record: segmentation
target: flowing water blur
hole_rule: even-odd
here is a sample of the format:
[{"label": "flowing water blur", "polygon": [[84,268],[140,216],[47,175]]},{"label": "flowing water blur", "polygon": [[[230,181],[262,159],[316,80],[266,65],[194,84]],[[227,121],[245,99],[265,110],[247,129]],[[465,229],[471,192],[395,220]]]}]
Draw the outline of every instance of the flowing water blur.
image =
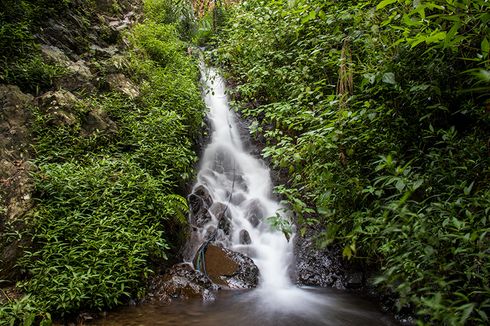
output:
[{"label": "flowing water blur", "polygon": [[[272,198],[272,184],[269,171],[265,164],[248,153],[241,139],[236,116],[229,108],[223,80],[215,69],[202,66],[203,82],[206,87],[204,98],[209,111],[208,115],[212,128],[211,140],[202,157],[200,169],[195,187],[204,186],[209,192],[214,202],[225,204],[231,216],[231,232],[228,234],[219,228],[219,221],[215,216],[211,216],[211,220],[199,230],[200,242],[204,241],[213,233],[215,241],[230,249],[244,253],[251,257],[260,270],[260,281],[257,289],[244,291],[218,291],[215,302],[205,303],[199,301],[177,302],[167,305],[145,305],[125,308],[121,310],[112,312],[103,320],[96,321],[96,325],[231,325],[236,326],[256,324],[261,325],[389,325],[394,324],[391,319],[380,312],[378,308],[367,301],[346,293],[329,289],[299,288],[290,279],[290,270],[293,260],[293,248],[294,234],[288,239],[282,231],[271,227],[268,218],[275,215],[277,219],[289,220],[287,210]],[[243,242],[244,231],[249,235],[249,241]]]},{"label": "flowing water blur", "polygon": [[[370,326],[393,325],[397,324],[394,320],[380,312],[378,308],[370,302],[343,292],[329,289],[303,289],[306,293],[317,297],[321,302],[315,305],[313,309],[302,311],[286,311],[268,310],[268,306],[263,306],[264,295],[255,291],[221,291],[214,302],[205,304],[198,300],[187,302],[174,302],[169,305],[144,305],[124,308],[112,312],[105,318],[90,324],[100,326],[117,326],[121,325],[134,326],[145,326],[156,325],[160,326],[177,325],[218,326],[337,326]],[[272,305],[274,299],[270,299]]]}]

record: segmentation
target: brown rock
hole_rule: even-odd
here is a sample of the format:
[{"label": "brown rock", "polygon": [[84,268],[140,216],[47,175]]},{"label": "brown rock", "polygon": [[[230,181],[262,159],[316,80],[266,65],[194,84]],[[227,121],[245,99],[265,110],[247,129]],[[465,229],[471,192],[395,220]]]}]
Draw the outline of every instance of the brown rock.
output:
[{"label": "brown rock", "polygon": [[211,291],[219,289],[216,285],[213,285],[205,275],[200,272],[193,269],[189,264],[183,263],[175,265],[169,269],[165,275],[154,277],[150,282],[150,286],[148,300],[152,302],[170,302],[176,299],[181,299],[200,298],[204,301],[210,301],[214,299],[214,297]]},{"label": "brown rock", "polygon": [[215,245],[208,245],[205,252],[205,271],[207,275],[213,283],[230,288],[238,289],[251,288],[256,286],[258,282],[258,267],[254,264],[252,259],[240,253],[235,252],[228,249],[219,247]]},{"label": "brown rock", "polygon": [[[14,225],[13,231],[21,230],[24,223],[13,223],[20,220],[33,205],[31,197],[33,185],[30,175],[31,166],[27,163],[30,156],[29,146],[31,137],[28,127],[30,116],[29,106],[33,104],[33,96],[22,93],[17,86],[5,85],[0,85],[0,234],[4,232],[8,223]],[[0,243],[0,279],[14,280],[16,274],[14,265],[22,252],[16,239]]]},{"label": "brown rock", "polygon": [[57,91],[50,91],[37,98],[37,101],[40,108],[50,117],[51,121],[54,125],[65,125],[69,126],[73,125],[77,122],[77,118],[75,114],[76,107],[79,103],[79,101],[74,94],[69,91],[65,90],[61,90]]},{"label": "brown rock", "polygon": [[130,80],[124,75],[119,73],[120,74],[112,74],[107,76],[107,81],[111,90],[118,91],[123,93],[131,98],[137,98],[140,94],[138,87]]}]

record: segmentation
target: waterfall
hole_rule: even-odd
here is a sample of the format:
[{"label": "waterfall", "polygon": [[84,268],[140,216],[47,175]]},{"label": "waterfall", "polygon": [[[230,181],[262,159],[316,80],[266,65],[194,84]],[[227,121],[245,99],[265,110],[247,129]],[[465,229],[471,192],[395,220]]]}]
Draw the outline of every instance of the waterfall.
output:
[{"label": "waterfall", "polygon": [[225,204],[231,218],[231,230],[228,236],[219,227],[219,221],[213,217],[211,221],[200,230],[202,239],[206,239],[206,234],[217,231],[216,241],[233,250],[244,253],[254,260],[260,271],[260,280],[259,287],[263,289],[283,289],[293,286],[289,276],[289,270],[293,257],[293,239],[288,239],[282,231],[272,227],[269,221],[271,217],[278,219],[288,219],[286,209],[276,201],[272,199],[272,184],[269,170],[264,163],[247,152],[240,137],[236,115],[230,110],[226,94],[224,81],[214,68],[203,67],[202,72],[205,89],[204,99],[209,110],[208,117],[211,123],[212,133],[210,142],[203,155],[195,187],[205,186],[209,192],[214,202]]}]

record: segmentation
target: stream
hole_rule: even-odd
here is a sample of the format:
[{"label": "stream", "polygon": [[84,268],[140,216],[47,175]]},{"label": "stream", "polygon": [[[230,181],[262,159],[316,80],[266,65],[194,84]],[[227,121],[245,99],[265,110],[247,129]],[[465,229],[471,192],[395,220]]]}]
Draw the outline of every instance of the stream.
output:
[{"label": "stream", "polygon": [[[287,209],[273,198],[270,172],[265,163],[248,153],[239,132],[236,115],[229,108],[223,80],[215,69],[202,66],[202,73],[205,87],[204,98],[209,111],[208,116],[212,129],[211,139],[203,154],[195,187],[205,187],[215,203],[220,203],[231,217],[227,229],[223,228],[219,220],[214,216],[197,230],[198,244],[210,239],[221,246],[246,255],[252,259],[259,269],[259,284],[255,290],[224,290],[216,292],[214,300],[204,303],[199,299],[167,304],[150,304],[121,308],[111,312],[103,319],[96,321],[90,325],[219,325],[223,326],[260,325],[397,325],[394,320],[369,301],[345,292],[329,289],[298,287],[291,279],[294,256],[293,252],[294,228],[283,229],[270,226],[276,223],[288,227],[289,215]],[[197,244],[192,251],[197,252]]]}]

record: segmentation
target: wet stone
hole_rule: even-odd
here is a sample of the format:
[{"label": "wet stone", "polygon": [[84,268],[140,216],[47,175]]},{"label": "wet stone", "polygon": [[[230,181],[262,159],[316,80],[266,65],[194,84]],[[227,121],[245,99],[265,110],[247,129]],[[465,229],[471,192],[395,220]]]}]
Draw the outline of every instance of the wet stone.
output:
[{"label": "wet stone", "polygon": [[246,203],[247,207],[246,209],[247,213],[246,217],[248,221],[253,225],[251,226],[257,227],[260,222],[264,217],[264,212],[262,206],[259,201],[258,199],[253,199]]},{"label": "wet stone", "polygon": [[235,192],[233,193],[232,194],[230,200],[231,203],[235,205],[239,205],[243,203],[246,199],[246,198],[244,194],[240,192]]},{"label": "wet stone", "polygon": [[252,243],[249,232],[246,230],[241,230],[239,233],[239,240],[240,244],[247,245],[248,245]]},{"label": "wet stone", "polygon": [[259,272],[258,267],[254,264],[253,260],[240,253],[224,248],[219,247],[215,245],[208,245],[205,254],[205,260],[206,272],[208,276],[214,283],[231,288],[238,289],[250,288],[255,287],[258,283],[258,278]]},{"label": "wet stone", "polygon": [[200,298],[204,301],[212,301],[214,297],[211,291],[220,289],[214,284],[202,273],[193,269],[191,265],[184,263],[175,265],[168,270],[166,274],[154,277],[150,282],[149,295],[148,293],[147,300],[151,302],[170,302],[176,299],[183,299]]},{"label": "wet stone", "polygon": [[362,287],[363,283],[363,274],[360,272],[352,272],[347,275],[346,283],[346,287],[349,288],[358,288]]},{"label": "wet stone", "polygon": [[197,227],[202,227],[211,220],[211,216],[208,210],[212,203],[212,199],[210,194],[206,187],[199,185],[194,191],[188,198],[190,209],[191,214],[190,215],[191,224]]}]

